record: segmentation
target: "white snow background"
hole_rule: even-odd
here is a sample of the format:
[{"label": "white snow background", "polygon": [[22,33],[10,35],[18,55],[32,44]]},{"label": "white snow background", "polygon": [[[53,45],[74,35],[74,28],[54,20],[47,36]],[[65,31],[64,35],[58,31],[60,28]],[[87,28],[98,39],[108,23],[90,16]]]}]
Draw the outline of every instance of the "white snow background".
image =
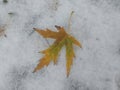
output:
[{"label": "white snow background", "polygon": [[[0,39],[0,90],[120,90],[120,0],[10,0],[6,3],[3,2],[3,0],[0,0],[0,27],[7,24],[5,32],[8,37],[1,36]],[[64,26],[67,31],[68,24],[68,20],[71,11],[75,11],[71,21],[72,23],[71,30],[71,34],[82,43],[83,48],[81,49],[78,47],[74,46],[76,57],[74,60],[74,63],[71,70],[70,76],[66,79],[65,55],[65,48],[62,49],[58,62],[58,64],[54,66],[53,63],[39,71],[35,73],[32,73],[33,69],[37,66],[38,61],[43,55],[38,52],[48,47],[48,45],[43,37],[37,33],[33,31],[33,27],[44,29],[47,28],[57,31],[54,26],[57,25]],[[54,40],[48,39],[48,40],[51,45]]]}]

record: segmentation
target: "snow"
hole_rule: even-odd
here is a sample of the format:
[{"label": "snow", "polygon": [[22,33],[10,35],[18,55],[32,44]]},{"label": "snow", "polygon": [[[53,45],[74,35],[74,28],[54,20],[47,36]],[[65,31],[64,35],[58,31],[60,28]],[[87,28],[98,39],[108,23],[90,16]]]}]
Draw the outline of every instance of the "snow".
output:
[{"label": "snow", "polygon": [[[5,0],[0,0],[0,27],[6,25],[5,33],[8,37],[0,36],[0,90],[120,90],[120,24],[120,0],[10,0],[6,3],[2,2]],[[42,55],[37,52],[44,49],[48,47],[48,45],[44,38],[37,33],[33,31],[33,27],[44,29],[49,28],[55,31],[55,25],[64,26],[67,30],[68,24],[68,19],[70,15],[71,11],[75,11],[71,21],[72,23],[71,29],[70,33],[77,39],[82,43],[83,48],[79,50],[79,47],[74,47],[76,55],[71,71],[69,78],[66,77],[65,56],[65,48],[63,48],[60,55],[59,60],[57,65],[50,64],[49,66],[44,68],[36,73],[31,73],[37,64]],[[54,41],[49,39],[48,39],[50,44]]]}]

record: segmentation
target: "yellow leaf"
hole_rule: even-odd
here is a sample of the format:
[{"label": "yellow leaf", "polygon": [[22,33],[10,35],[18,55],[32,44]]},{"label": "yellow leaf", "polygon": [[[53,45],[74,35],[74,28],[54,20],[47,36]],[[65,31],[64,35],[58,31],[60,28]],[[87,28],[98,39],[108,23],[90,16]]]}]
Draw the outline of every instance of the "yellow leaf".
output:
[{"label": "yellow leaf", "polygon": [[74,44],[82,48],[81,42],[80,44],[74,37],[73,37],[67,33],[66,32],[64,28],[56,25],[55,27],[57,28],[58,32],[51,31],[50,29],[43,30],[35,28],[33,29],[45,38],[49,38],[56,39],[54,43],[48,48],[45,50],[44,50],[40,52],[44,54],[43,58],[41,58],[38,64],[34,70],[33,72],[35,72],[41,69],[45,66],[48,66],[51,61],[53,61],[55,65],[57,62],[57,60],[61,49],[65,44],[66,50],[66,66],[67,76],[69,76],[72,64],[73,64],[73,59],[75,56],[73,48],[73,44]]}]

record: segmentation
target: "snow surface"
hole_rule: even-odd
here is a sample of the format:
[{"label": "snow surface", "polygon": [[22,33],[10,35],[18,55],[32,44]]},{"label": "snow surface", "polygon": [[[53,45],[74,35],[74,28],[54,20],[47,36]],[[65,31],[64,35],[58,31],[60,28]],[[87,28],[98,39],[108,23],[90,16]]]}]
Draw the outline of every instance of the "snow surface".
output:
[{"label": "snow surface", "polygon": [[[5,34],[6,32],[7,37],[1,36],[0,39],[0,90],[120,90],[120,0],[8,0],[8,3],[3,3],[3,0],[0,0],[0,27],[1,27],[7,24]],[[75,36],[82,44],[83,48],[79,49],[78,47],[73,47],[75,48],[76,58],[74,59],[74,63],[71,72],[70,77],[66,78],[65,56],[65,52],[64,47],[61,53],[59,59],[58,65],[53,66],[53,62],[47,67],[46,67],[36,73],[31,73],[37,64],[42,55],[37,52],[44,49],[48,47],[48,45],[45,40],[37,33],[33,31],[33,27],[42,28],[42,29],[49,28],[55,30],[54,25],[58,25],[63,26],[67,29],[69,15],[72,10],[76,12],[75,13],[72,18],[72,24],[71,35]],[[54,41],[52,40],[48,40],[50,44]]]}]

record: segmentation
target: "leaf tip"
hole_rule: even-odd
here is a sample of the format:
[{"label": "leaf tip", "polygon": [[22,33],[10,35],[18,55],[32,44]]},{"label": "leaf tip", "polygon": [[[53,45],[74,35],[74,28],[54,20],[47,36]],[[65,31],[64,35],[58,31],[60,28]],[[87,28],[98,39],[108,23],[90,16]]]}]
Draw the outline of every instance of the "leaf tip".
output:
[{"label": "leaf tip", "polygon": [[36,28],[32,28],[35,30],[36,30]]},{"label": "leaf tip", "polygon": [[35,68],[32,73],[35,73],[36,72]]},{"label": "leaf tip", "polygon": [[82,46],[83,45],[79,44],[79,47],[82,48]]},{"label": "leaf tip", "polygon": [[69,73],[68,72],[66,77],[68,78],[69,77]]},{"label": "leaf tip", "polygon": [[62,28],[60,26],[56,25],[54,26],[58,29],[56,30],[60,30]]}]

